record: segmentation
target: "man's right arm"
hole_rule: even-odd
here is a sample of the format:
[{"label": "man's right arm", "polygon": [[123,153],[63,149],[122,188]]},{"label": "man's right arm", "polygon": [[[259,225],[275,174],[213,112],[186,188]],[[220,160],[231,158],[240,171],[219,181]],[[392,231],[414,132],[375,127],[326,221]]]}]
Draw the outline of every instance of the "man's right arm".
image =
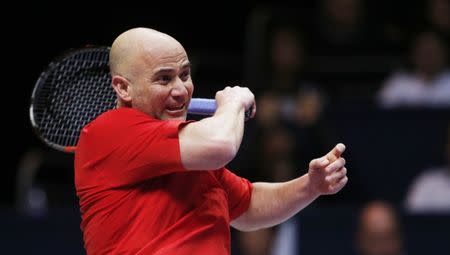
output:
[{"label": "man's right arm", "polygon": [[253,110],[252,117],[255,113],[255,109],[254,96],[248,88],[239,87],[227,88],[216,93],[217,110],[213,116],[196,122],[190,123],[181,128],[179,132],[179,137],[181,160],[185,168],[189,170],[207,170],[218,169],[223,167],[234,158],[240,146],[244,131],[244,116],[245,110],[253,106]]}]

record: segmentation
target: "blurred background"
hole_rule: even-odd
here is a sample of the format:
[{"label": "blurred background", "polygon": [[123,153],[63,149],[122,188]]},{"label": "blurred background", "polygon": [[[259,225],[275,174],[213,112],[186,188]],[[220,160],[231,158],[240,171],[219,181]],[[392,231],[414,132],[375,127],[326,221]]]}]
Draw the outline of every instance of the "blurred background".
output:
[{"label": "blurred background", "polygon": [[450,5],[448,0],[379,1],[359,0],[319,0],[315,1],[259,1],[189,4],[159,3],[94,4],[81,1],[56,2],[14,3],[5,12],[11,12],[11,17],[4,21],[3,40],[7,80],[3,91],[6,113],[4,167],[0,196],[0,243],[4,254],[84,254],[79,224],[80,218],[73,182],[73,156],[51,150],[38,140],[31,129],[28,112],[30,96],[36,80],[52,59],[66,50],[87,45],[109,45],[121,32],[136,26],[150,27],[172,35],[184,45],[192,62],[195,97],[214,97],[216,91],[230,85],[248,86],[255,94],[258,110],[256,118],[247,122],[245,136],[238,157],[227,166],[238,174],[252,181],[284,181],[306,173],[309,161],[326,153],[338,142],[345,142],[349,184],[337,195],[321,197],[291,220],[277,227],[248,233],[233,232],[232,254],[365,254],[369,255],[430,254],[450,254],[450,71],[449,67],[450,23]]}]

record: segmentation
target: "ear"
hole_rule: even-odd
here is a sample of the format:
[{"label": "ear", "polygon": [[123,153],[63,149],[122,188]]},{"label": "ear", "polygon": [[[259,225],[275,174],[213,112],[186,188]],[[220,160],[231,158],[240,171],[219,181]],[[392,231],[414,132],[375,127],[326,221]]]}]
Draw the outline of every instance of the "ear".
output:
[{"label": "ear", "polygon": [[128,80],[125,78],[119,75],[114,75],[112,78],[112,86],[116,93],[119,100],[127,104],[131,102],[130,88],[130,84]]}]

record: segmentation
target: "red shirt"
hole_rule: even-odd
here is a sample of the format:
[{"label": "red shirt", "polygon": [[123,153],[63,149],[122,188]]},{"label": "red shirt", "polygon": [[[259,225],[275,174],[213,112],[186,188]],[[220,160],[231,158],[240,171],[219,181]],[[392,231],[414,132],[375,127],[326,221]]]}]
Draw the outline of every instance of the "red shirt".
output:
[{"label": "red shirt", "polygon": [[179,125],[186,125],[185,121],[163,121],[154,119],[137,110],[129,108],[121,108],[106,112],[83,128],[77,147],[75,158],[75,182],[82,218],[81,228],[83,233],[85,247],[89,255],[106,254],[210,254],[221,255],[230,254],[230,230],[229,223],[247,210],[251,197],[252,185],[248,180],[238,177],[225,168],[211,171],[186,171],[181,162],[178,135]]}]

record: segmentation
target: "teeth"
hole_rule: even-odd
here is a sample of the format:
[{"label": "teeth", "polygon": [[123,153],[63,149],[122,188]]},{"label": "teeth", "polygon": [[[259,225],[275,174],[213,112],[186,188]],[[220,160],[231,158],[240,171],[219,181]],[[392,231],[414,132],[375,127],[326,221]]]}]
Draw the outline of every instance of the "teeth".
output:
[{"label": "teeth", "polygon": [[179,106],[171,107],[167,108],[170,110],[180,110],[185,106],[183,105]]}]

